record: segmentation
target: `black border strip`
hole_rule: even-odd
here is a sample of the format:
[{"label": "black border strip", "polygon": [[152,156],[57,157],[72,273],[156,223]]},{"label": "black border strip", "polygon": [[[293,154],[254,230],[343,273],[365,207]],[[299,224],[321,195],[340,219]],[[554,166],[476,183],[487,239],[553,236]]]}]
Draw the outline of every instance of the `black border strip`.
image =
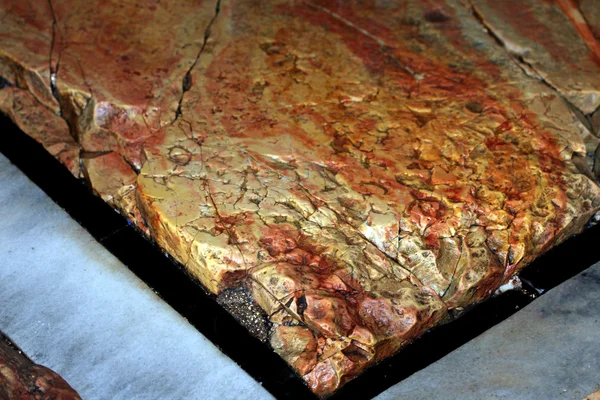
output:
[{"label": "black border strip", "polygon": [[[81,181],[75,178],[40,145],[20,130],[5,116],[0,114],[0,151],[86,230],[212,342],[278,399],[316,399],[300,378],[269,347],[253,337],[181,268],[152,243],[146,239],[121,216],[88,189]],[[507,292],[474,307],[459,319],[430,331],[395,355],[372,367],[337,391],[330,399],[369,399],[444,356],[510,316],[529,303],[541,292],[545,292],[577,274],[600,260],[600,251],[594,251],[600,241],[600,225],[590,228],[540,257],[520,274],[527,286],[524,290]]]}]

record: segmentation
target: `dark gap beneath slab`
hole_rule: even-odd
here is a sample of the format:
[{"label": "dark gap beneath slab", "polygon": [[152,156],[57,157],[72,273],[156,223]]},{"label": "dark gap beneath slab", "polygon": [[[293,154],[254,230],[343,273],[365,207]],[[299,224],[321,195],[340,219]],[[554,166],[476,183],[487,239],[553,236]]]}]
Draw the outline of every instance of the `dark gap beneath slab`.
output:
[{"label": "dark gap beneath slab", "polygon": [[[121,216],[88,189],[81,180],[75,178],[39,144],[18,129],[7,117],[0,115],[0,151],[73,218],[189,322],[277,398],[296,399],[317,399],[285,362],[266,345],[255,338],[218,304],[215,297],[207,294],[182,268],[155,245],[146,239]],[[539,291],[545,292],[584,270],[600,259],[600,252],[595,249],[600,240],[600,226],[594,226],[539,258],[521,273],[525,283],[525,290],[508,292],[475,306],[455,321],[432,330],[394,356],[365,371],[362,375],[344,385],[329,399],[366,399],[371,398],[449,353],[505,319],[532,301]]]}]

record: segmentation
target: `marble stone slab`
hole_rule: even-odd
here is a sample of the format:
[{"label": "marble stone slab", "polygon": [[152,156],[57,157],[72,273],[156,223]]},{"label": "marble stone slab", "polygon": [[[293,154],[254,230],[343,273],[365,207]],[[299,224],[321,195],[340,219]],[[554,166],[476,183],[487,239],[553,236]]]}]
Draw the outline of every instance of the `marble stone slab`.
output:
[{"label": "marble stone slab", "polygon": [[[325,396],[465,308],[489,297],[528,264],[584,227],[600,207],[600,188],[595,181],[594,160],[599,140],[590,131],[599,102],[598,69],[592,51],[596,38],[581,39],[583,22],[542,0],[492,2],[491,13],[480,0],[343,2],[274,0],[270,1],[6,0],[0,2],[0,111],[142,231],[217,298],[217,302],[287,362],[316,395]],[[253,359],[247,370],[262,368],[262,358]],[[509,13],[499,22],[489,17]],[[527,51],[513,51],[522,42]]]}]

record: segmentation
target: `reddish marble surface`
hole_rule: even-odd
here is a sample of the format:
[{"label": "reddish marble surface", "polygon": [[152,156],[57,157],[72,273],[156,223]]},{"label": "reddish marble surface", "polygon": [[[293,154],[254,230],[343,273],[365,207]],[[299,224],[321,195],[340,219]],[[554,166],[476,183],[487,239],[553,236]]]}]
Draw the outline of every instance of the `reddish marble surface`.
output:
[{"label": "reddish marble surface", "polygon": [[72,389],[66,381],[53,371],[43,366],[34,364],[26,355],[19,350],[0,332],[0,398],[8,400],[33,400],[42,399],[65,400],[79,400],[81,399],[75,390]]},{"label": "reddish marble surface", "polygon": [[[4,2],[8,22],[0,27],[0,74],[8,83],[0,92],[0,108],[102,196],[190,271],[208,290],[220,296],[240,286],[265,314],[269,343],[319,395],[327,395],[370,365],[388,356],[447,317],[448,310],[459,309],[485,299],[537,256],[579,230],[600,207],[600,192],[585,161],[587,143],[593,143],[587,122],[574,114],[563,98],[586,105],[595,88],[595,64],[574,64],[588,47],[548,45],[546,51],[574,62],[560,63],[565,85],[573,78],[585,86],[558,91],[535,79],[481,24],[489,23],[511,32],[521,32],[500,12],[487,15],[492,3],[447,1],[351,2],[207,2],[75,2]],[[538,9],[561,10],[542,2],[520,9],[519,18],[539,23]],[[561,26],[577,35],[577,30],[563,14]],[[537,70],[557,65],[541,61]]]},{"label": "reddish marble surface", "polygon": [[[569,101],[585,114],[591,114],[600,107],[600,46],[578,8],[576,2],[571,0],[544,1],[540,0],[511,0],[499,2],[492,0],[471,0],[474,8],[487,27],[503,42],[507,49],[521,60],[524,69],[530,74],[546,81]],[[589,16],[595,15],[599,6],[591,4],[582,4],[585,8],[585,13]]]}]

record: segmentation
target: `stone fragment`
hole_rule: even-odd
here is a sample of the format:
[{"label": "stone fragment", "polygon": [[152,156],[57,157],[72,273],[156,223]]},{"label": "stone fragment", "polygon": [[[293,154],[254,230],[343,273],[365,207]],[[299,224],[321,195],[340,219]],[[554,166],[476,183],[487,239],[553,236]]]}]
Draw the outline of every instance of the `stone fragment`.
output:
[{"label": "stone fragment", "polygon": [[45,367],[34,363],[21,351],[0,332],[0,398],[8,400],[32,400],[43,399],[66,400],[80,400],[81,398],[73,388],[61,377],[51,370]]}]

